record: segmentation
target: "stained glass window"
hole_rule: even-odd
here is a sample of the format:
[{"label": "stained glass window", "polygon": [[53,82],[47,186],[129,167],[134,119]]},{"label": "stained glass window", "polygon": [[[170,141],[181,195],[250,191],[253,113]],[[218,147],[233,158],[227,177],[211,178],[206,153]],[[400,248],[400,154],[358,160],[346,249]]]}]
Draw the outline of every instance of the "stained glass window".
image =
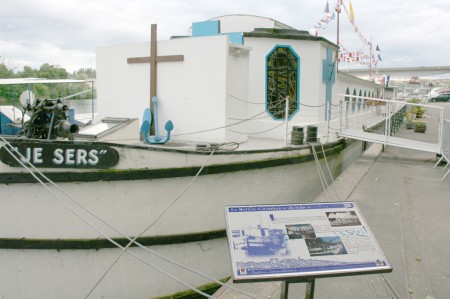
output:
[{"label": "stained glass window", "polygon": [[267,80],[267,94],[266,109],[273,118],[278,119],[285,119],[286,103],[286,98],[289,97],[288,117],[292,117],[298,110],[299,106],[298,100],[299,96],[299,77],[300,59],[292,49],[288,46],[277,46],[266,56]]}]

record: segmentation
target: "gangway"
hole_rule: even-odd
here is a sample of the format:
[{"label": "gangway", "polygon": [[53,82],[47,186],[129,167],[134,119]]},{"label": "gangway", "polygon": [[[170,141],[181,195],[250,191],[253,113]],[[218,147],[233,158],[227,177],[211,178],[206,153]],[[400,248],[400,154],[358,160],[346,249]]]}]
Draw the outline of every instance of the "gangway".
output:
[{"label": "gangway", "polygon": [[[376,143],[382,144],[385,146],[393,146],[441,154],[442,152],[442,140],[444,120],[444,111],[443,107],[439,107],[401,101],[380,99],[341,94],[339,97],[339,130],[338,135],[342,137]],[[405,124],[407,119],[417,123],[426,123],[426,133],[416,133],[411,130],[407,130]],[[414,115],[415,110],[426,110],[421,119],[419,115]],[[422,107],[418,109],[413,107]]]}]

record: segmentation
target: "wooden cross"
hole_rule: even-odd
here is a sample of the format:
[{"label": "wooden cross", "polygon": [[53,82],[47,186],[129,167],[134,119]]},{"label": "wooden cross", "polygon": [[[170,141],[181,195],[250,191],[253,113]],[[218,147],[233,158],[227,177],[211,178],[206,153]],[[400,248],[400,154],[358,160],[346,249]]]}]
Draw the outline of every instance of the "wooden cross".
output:
[{"label": "wooden cross", "polygon": [[[150,109],[153,115],[154,114],[154,110],[152,98],[157,95],[157,62],[163,62],[184,61],[184,55],[177,55],[157,56],[157,25],[152,23],[151,28],[150,53],[150,57],[139,57],[127,58],[127,64],[146,63],[150,63]],[[154,122],[152,122],[151,130],[151,134],[154,134]]]}]

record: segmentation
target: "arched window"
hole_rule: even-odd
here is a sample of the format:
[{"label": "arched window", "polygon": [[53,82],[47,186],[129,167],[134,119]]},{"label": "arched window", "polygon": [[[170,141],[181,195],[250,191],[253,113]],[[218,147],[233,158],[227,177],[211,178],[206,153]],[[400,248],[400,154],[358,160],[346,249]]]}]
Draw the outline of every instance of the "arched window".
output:
[{"label": "arched window", "polygon": [[277,46],[272,49],[272,50],[266,57],[266,109],[271,116],[275,119],[285,119],[286,102],[286,97],[289,97],[289,106],[288,113],[290,119],[299,109],[299,90],[300,86],[299,82],[300,72],[300,59],[290,46]]}]

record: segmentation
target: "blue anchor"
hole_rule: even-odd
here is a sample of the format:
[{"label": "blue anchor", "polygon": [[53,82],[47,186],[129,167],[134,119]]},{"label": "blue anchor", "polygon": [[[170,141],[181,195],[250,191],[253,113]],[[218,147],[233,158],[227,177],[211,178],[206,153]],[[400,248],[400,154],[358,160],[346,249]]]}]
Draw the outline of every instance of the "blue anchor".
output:
[{"label": "blue anchor", "polygon": [[152,116],[149,108],[145,109],[143,117],[143,122],[141,126],[140,131],[143,135],[146,143],[155,144],[164,144],[170,140],[170,134],[174,127],[171,120],[167,121],[165,128],[167,132],[167,136],[163,136],[159,135],[158,116],[157,104],[158,100],[156,96],[152,97],[154,112],[155,135],[149,135],[150,132]]}]

